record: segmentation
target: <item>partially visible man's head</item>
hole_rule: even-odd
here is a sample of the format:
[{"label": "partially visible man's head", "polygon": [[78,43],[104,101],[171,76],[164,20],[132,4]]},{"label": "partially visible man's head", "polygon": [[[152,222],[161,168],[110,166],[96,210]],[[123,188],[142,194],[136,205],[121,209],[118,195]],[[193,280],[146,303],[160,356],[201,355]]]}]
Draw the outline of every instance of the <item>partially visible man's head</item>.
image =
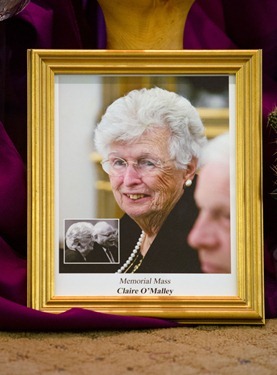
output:
[{"label": "partially visible man's head", "polygon": [[105,247],[118,246],[118,230],[108,223],[104,221],[98,221],[94,226],[93,232],[94,240],[100,245]]},{"label": "partially visible man's head", "polygon": [[91,223],[87,222],[79,222],[72,224],[68,229],[66,233],[66,243],[67,247],[71,250],[79,251],[84,257],[91,251],[92,251],[94,246],[93,231],[93,226]]},{"label": "partially visible man's head", "polygon": [[223,134],[211,140],[203,149],[201,157],[202,168],[200,169],[195,192],[195,199],[200,211],[197,219],[188,237],[189,245],[198,250],[202,271],[206,273],[231,273],[230,236],[230,190],[229,135]]}]

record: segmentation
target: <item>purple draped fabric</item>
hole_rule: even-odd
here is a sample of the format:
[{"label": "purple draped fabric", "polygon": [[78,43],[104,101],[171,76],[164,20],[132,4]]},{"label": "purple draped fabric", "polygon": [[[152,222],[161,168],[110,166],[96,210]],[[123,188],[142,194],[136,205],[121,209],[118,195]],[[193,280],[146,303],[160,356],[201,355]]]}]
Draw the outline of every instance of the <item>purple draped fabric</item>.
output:
[{"label": "purple draped fabric", "polygon": [[[77,0],[34,0],[18,15],[5,21],[6,44],[5,49],[5,86],[4,109],[0,119],[4,125],[0,124],[0,262],[1,266],[0,281],[0,329],[13,330],[41,330],[110,329],[151,328],[176,326],[176,322],[160,319],[108,315],[82,309],[73,309],[61,314],[52,314],[36,311],[26,307],[26,169],[26,96],[26,48],[45,48],[74,49],[87,48],[94,49],[105,48],[105,26],[102,14],[96,0],[81,1]],[[231,0],[196,0],[189,14],[184,35],[184,49],[244,49],[259,48],[263,49],[263,107],[264,129],[264,199],[265,233],[265,274],[266,316],[270,318],[277,317],[277,283],[272,253],[277,244],[274,230],[276,225],[276,203],[270,194],[274,186],[274,179],[270,166],[273,162],[274,146],[272,142],[273,136],[266,125],[267,117],[276,104],[277,70],[277,30],[275,17],[277,13],[277,2],[273,0]]]}]

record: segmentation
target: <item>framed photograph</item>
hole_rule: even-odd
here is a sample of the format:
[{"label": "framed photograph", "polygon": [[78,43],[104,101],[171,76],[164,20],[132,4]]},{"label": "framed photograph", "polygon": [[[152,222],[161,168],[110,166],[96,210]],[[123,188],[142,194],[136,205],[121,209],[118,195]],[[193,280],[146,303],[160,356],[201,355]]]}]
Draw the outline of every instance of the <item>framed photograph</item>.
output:
[{"label": "framed photograph", "polygon": [[[153,317],[174,320],[184,324],[264,324],[263,258],[262,181],[261,50],[193,50],[163,51],[77,50],[28,50],[28,297],[28,306],[45,312],[58,313],[77,307],[113,314]],[[132,220],[116,198],[116,189],[111,177],[111,168],[122,175],[128,170],[146,174],[158,169],[160,161],[143,156],[131,162],[125,158],[126,150],[122,146],[123,154],[104,160],[95,147],[95,130],[109,106],[132,91],[155,88],[169,91],[187,99],[196,109],[204,125],[206,137],[210,140],[223,133],[229,132],[230,158],[230,190],[229,269],[224,271],[208,271],[193,266],[194,260],[198,262],[198,252],[192,248],[191,257],[186,257],[187,237],[199,213],[194,203],[194,185],[185,189],[187,209],[182,211],[177,222],[170,213],[163,222],[162,229],[156,235],[147,252],[129,273],[132,250],[140,247],[145,239],[137,220]],[[137,191],[127,197],[138,204],[147,197]],[[175,254],[177,237],[184,257],[184,264]],[[183,232],[182,220],[188,217],[194,222]],[[152,137],[149,144],[163,151],[159,141]],[[157,263],[164,257],[164,264],[158,267]],[[150,266],[144,268],[146,257]]]}]

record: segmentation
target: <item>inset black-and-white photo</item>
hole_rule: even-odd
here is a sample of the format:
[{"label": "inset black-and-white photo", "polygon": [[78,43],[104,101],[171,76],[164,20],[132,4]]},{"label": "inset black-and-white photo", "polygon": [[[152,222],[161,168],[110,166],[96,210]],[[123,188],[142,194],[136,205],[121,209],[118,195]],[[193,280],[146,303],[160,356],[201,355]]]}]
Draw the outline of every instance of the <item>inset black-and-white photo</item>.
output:
[{"label": "inset black-and-white photo", "polygon": [[119,264],[119,226],[118,219],[69,219],[71,220],[66,219],[64,225],[64,241],[63,262],[64,264],[71,263],[82,263],[105,264],[109,263],[114,264]]}]

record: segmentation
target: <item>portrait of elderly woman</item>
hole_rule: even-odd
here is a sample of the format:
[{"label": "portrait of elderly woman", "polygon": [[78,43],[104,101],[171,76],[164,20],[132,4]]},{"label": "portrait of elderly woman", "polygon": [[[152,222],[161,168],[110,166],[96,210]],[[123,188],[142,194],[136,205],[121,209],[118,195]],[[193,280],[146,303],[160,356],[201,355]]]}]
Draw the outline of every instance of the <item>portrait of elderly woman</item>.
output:
[{"label": "portrait of elderly woman", "polygon": [[200,150],[206,142],[203,125],[198,113],[188,100],[175,93],[156,87],[149,89],[134,90],[113,102],[107,109],[95,131],[95,146],[102,158],[102,167],[109,177],[115,199],[124,214],[120,221],[120,264],[116,272],[121,273],[201,273],[197,252],[188,245],[186,238],[197,216],[197,211],[193,198],[194,182]]}]

